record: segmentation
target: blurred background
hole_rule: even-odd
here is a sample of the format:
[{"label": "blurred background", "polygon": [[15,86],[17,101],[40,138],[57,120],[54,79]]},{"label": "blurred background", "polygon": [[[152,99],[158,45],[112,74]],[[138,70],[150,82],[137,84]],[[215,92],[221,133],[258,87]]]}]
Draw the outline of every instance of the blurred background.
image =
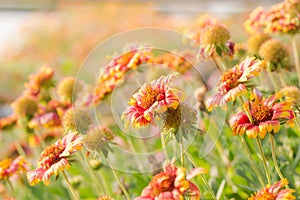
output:
[{"label": "blurred background", "polygon": [[23,84],[30,73],[34,72],[43,65],[48,65],[55,68],[57,77],[68,75],[75,75],[78,69],[91,50],[100,42],[117,33],[135,28],[150,27],[157,27],[168,28],[180,31],[193,26],[197,19],[201,14],[206,13],[218,19],[228,27],[231,32],[232,40],[236,42],[242,41],[245,38],[246,34],[241,27],[247,13],[259,5],[266,8],[280,1],[238,0],[220,0],[216,1],[198,0],[188,0],[184,1],[178,0],[172,1],[166,0],[148,1],[144,0],[104,1],[64,1],[46,0],[42,1],[30,0],[0,0],[0,7],[0,108],[1,112],[0,116],[9,111],[9,104],[20,94],[23,89]]}]

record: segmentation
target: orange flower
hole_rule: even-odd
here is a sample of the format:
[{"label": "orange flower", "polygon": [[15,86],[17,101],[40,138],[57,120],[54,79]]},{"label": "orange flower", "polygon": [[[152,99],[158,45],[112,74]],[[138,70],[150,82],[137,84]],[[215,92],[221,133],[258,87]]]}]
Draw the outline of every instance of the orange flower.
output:
[{"label": "orange flower", "polygon": [[233,68],[222,74],[221,79],[220,77],[218,92],[207,98],[206,105],[209,111],[216,106],[220,106],[225,107],[227,103],[232,100],[234,101],[236,98],[247,91],[247,88],[245,84],[249,79],[254,77],[258,75],[261,70],[265,67],[265,63],[259,60],[254,57],[248,57],[239,64]]},{"label": "orange flower", "polygon": [[12,115],[6,117],[0,118],[0,130],[8,129],[9,128],[15,125],[17,122],[19,118],[16,114],[12,114]]},{"label": "orange flower", "polygon": [[132,69],[134,69],[140,64],[152,61],[152,56],[151,49],[149,48],[141,47],[143,48],[136,47],[132,47],[129,51],[121,55],[114,58],[105,68],[97,83],[97,85],[95,89],[94,98],[94,103],[97,104],[102,101],[102,100],[106,95],[111,93],[118,83],[122,80],[125,73]]},{"label": "orange flower", "polygon": [[288,184],[288,183],[287,179],[283,179],[279,181],[270,186],[266,186],[266,187],[262,189],[258,192],[251,196],[248,200],[272,200],[294,200],[297,198],[291,193],[294,193],[296,191],[292,189],[282,189],[284,186]]},{"label": "orange flower", "polygon": [[149,184],[142,192],[140,197],[135,198],[135,200],[166,200],[164,199],[173,200],[184,200],[184,197],[188,197],[193,200],[200,200],[200,191],[195,184],[189,181],[193,177],[200,174],[206,173],[206,169],[198,168],[193,169],[191,173],[186,176],[186,169],[182,167],[178,168],[173,165],[170,165],[165,168],[164,172],[162,172],[154,176]]},{"label": "orange flower", "polygon": [[245,22],[246,31],[253,33],[259,30],[262,30],[267,33],[281,33],[294,34],[299,33],[300,27],[300,16],[299,9],[300,1],[296,0],[286,0],[283,2],[275,5],[271,7],[268,11],[264,11],[263,8],[259,7],[252,12],[249,17]]},{"label": "orange flower", "polygon": [[149,124],[154,124],[154,118],[155,114],[165,112],[168,108],[172,108],[176,109],[178,107],[180,98],[181,96],[180,92],[176,89],[172,87],[172,80],[176,77],[175,73],[170,75],[160,77],[160,78],[149,83],[144,84],[139,90],[139,91],[133,94],[128,104],[131,105],[127,109],[122,115],[122,119],[124,120],[126,124],[130,124],[134,127],[138,127],[145,126]]},{"label": "orange flower", "polygon": [[50,177],[53,175],[58,175],[60,170],[62,171],[70,167],[70,155],[74,153],[82,148],[83,144],[80,137],[75,133],[70,133],[61,140],[59,140],[52,145],[48,147],[42,152],[38,162],[38,168],[28,172],[27,177],[31,185],[35,185],[41,181],[43,181],[46,185],[50,183]]},{"label": "orange flower", "polygon": [[22,172],[26,172],[28,169],[28,164],[24,159],[22,156],[20,156],[13,160],[9,158],[5,159],[0,162],[0,180],[5,180],[14,175]]},{"label": "orange flower", "polygon": [[259,135],[263,139],[268,131],[270,134],[271,132],[275,133],[279,131],[281,124],[287,122],[291,124],[295,117],[292,108],[292,102],[278,102],[279,96],[273,95],[263,100],[262,94],[255,88],[252,93],[252,101],[247,102],[243,105],[244,111],[238,113],[231,117],[230,121],[230,125],[232,128],[235,135],[239,134],[241,135],[245,133],[251,138],[255,138]]},{"label": "orange flower", "polygon": [[54,73],[54,70],[51,68],[47,66],[43,66],[38,72],[29,76],[29,82],[25,84],[26,89],[24,92],[25,95],[37,96],[39,93],[42,87],[45,87],[49,85],[52,77],[53,77]]}]

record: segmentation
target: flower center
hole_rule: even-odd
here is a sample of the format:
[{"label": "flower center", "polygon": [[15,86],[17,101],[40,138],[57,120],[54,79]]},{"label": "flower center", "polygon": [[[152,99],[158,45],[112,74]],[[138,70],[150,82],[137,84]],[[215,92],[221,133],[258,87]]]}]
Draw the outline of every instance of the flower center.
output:
[{"label": "flower center", "polygon": [[252,107],[251,112],[253,123],[253,124],[257,125],[261,122],[263,122],[268,121],[272,119],[273,113],[272,109],[271,109],[266,106],[262,105],[257,105],[259,106]]},{"label": "flower center", "polygon": [[235,71],[230,70],[230,71],[225,72],[221,77],[221,81],[224,85],[225,92],[227,92],[231,89],[235,87],[239,84],[238,79],[241,77],[242,73],[243,72]]},{"label": "flower center", "polygon": [[49,168],[52,165],[56,163],[61,159],[60,155],[65,149],[66,148],[62,145],[60,145],[56,146],[55,144],[51,146],[46,148],[42,154],[39,160],[40,165],[45,168]]},{"label": "flower center", "polygon": [[162,91],[158,90],[153,90],[153,89],[150,84],[145,87],[143,99],[142,98],[140,106],[146,109],[147,109],[156,101],[161,101],[165,99],[165,95]]},{"label": "flower center", "polygon": [[252,200],[252,199],[254,200],[258,199],[256,200],[275,200],[276,196],[277,195],[272,194],[269,192],[265,190],[261,193],[261,192],[254,197],[250,198]]}]

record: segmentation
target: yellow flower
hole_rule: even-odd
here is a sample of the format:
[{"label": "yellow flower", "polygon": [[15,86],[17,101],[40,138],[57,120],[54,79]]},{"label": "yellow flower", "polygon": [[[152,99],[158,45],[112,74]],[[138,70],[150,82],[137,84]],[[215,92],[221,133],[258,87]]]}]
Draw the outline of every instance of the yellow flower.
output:
[{"label": "yellow flower", "polygon": [[57,93],[60,98],[65,101],[69,101],[69,103],[72,99],[73,95],[75,95],[82,90],[82,86],[83,87],[80,81],[77,81],[75,77],[65,77],[65,78],[61,80],[57,86]]},{"label": "yellow flower", "polygon": [[250,36],[247,42],[248,52],[252,55],[257,55],[260,47],[266,40],[270,39],[270,36],[268,34],[260,33],[256,33],[258,34],[254,34]]},{"label": "yellow flower", "polygon": [[20,97],[12,103],[12,107],[14,110],[14,112],[20,116],[33,116],[34,113],[37,112],[38,108],[38,105],[36,99],[30,96],[22,96]]}]

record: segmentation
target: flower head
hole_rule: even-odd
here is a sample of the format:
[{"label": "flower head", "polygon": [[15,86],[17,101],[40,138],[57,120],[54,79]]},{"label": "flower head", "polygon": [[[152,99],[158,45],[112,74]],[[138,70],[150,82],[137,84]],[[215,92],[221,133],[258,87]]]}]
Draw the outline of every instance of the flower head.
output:
[{"label": "flower head", "polygon": [[258,55],[258,52],[260,47],[265,41],[270,39],[270,36],[267,34],[261,33],[257,33],[252,35],[251,35],[248,40],[247,43],[247,48],[249,53],[253,55]]},{"label": "flower head", "polygon": [[12,114],[12,115],[6,117],[0,118],[0,130],[8,129],[9,128],[15,125],[17,122],[19,118],[16,114]]},{"label": "flower head", "polygon": [[200,51],[199,55],[200,59],[204,59],[208,57],[211,57],[215,55],[220,56],[224,53],[229,55],[233,55],[234,44],[228,41],[230,38],[230,34],[228,30],[223,26],[219,24],[211,24],[206,27],[201,34],[200,39],[200,45],[201,43]]},{"label": "flower head", "polygon": [[29,165],[22,156],[20,156],[13,160],[9,158],[5,159],[1,161],[0,162],[0,180],[5,180],[16,174],[23,173],[21,172],[26,172],[28,169]]},{"label": "flower head", "polygon": [[288,183],[287,179],[283,179],[277,182],[276,182],[270,186],[267,186],[259,191],[260,192],[257,192],[249,198],[247,199],[250,200],[294,200],[297,198],[291,193],[294,193],[296,191],[292,189],[282,189],[284,186],[288,184]]},{"label": "flower head", "polygon": [[65,101],[71,102],[73,95],[76,94],[81,91],[83,86],[82,86],[81,82],[77,81],[75,77],[66,77],[60,81],[57,86],[57,93],[60,98]]},{"label": "flower head", "polygon": [[51,84],[51,80],[54,74],[54,70],[51,68],[47,66],[43,66],[38,72],[29,76],[29,82],[25,84],[26,90],[25,89],[24,95],[37,96],[40,92],[41,89],[50,85]]},{"label": "flower head", "polygon": [[149,83],[144,84],[137,92],[133,94],[129,101],[129,106],[126,111],[122,114],[122,118],[126,124],[130,124],[134,127],[146,126],[149,124],[154,124],[154,118],[155,114],[161,113],[165,112],[169,107],[175,109],[178,107],[180,98],[181,98],[181,93],[177,89],[172,87],[172,81],[176,76],[174,73],[169,75],[160,77],[160,78],[153,81]]},{"label": "flower head", "polygon": [[153,177],[151,181],[146,188],[144,188],[140,197],[135,198],[135,200],[161,200],[165,199],[176,200],[183,200],[185,196],[195,200],[200,200],[200,190],[189,180],[196,175],[206,173],[206,170],[199,168],[194,169],[189,175],[186,175],[186,169],[182,167],[178,168],[173,165],[168,165],[164,170],[164,172],[159,173]]},{"label": "flower head", "polygon": [[75,133],[71,132],[60,140],[56,141],[53,145],[49,146],[42,152],[38,161],[38,167],[35,169],[27,173],[27,177],[30,184],[34,185],[42,181],[46,184],[50,184],[50,177],[53,175],[57,176],[59,173],[59,171],[62,171],[70,167],[71,158],[70,156],[74,153],[82,148],[83,144],[80,136]]},{"label": "flower head", "polygon": [[300,101],[300,91],[298,87],[294,86],[287,86],[283,88],[277,93],[282,96],[283,96],[286,101],[289,101],[293,103],[293,105],[299,105]]},{"label": "flower head", "polygon": [[85,134],[89,128],[89,127],[92,123],[92,118],[90,113],[86,108],[82,107],[77,107],[75,108],[71,108],[65,112],[62,123],[64,128],[72,130],[76,130],[80,132],[79,133]]},{"label": "flower head", "polygon": [[105,195],[103,196],[102,196],[96,199],[99,200],[113,200],[113,198]]},{"label": "flower head", "polygon": [[299,33],[300,27],[300,13],[299,8],[300,2],[297,0],[285,0],[285,1],[277,4],[273,6],[268,10],[264,12],[263,8],[259,7],[253,11],[245,22],[245,27],[247,32],[253,33],[257,31],[263,31],[266,33],[273,33],[294,34]]},{"label": "flower head", "polygon": [[102,153],[106,156],[107,156],[109,149],[110,151],[109,145],[112,141],[114,139],[114,135],[112,131],[112,130],[105,126],[98,126],[100,127],[95,127],[90,129],[83,139],[83,142],[86,148],[90,151],[98,155],[101,153]]},{"label": "flower head", "polygon": [[261,93],[256,89],[254,89],[251,95],[253,100],[244,103],[243,107],[245,111],[240,112],[231,117],[230,122],[230,126],[232,127],[234,135],[238,134],[242,135],[246,133],[247,136],[251,138],[255,138],[260,135],[260,138],[264,138],[267,132],[271,133],[275,133],[279,131],[280,125],[289,122],[291,125],[295,117],[292,108],[292,103],[287,101],[283,102],[279,102],[279,98],[276,94],[264,99]]},{"label": "flower head", "polygon": [[113,90],[117,85],[119,83],[123,80],[125,73],[132,69],[134,69],[141,64],[148,62],[151,62],[153,56],[150,48],[141,47],[143,48],[133,46],[130,50],[123,54],[115,57],[105,68],[97,83],[97,85],[95,89],[94,99],[94,103],[97,104],[102,101],[104,97],[112,92]]},{"label": "flower head", "polygon": [[289,68],[289,56],[288,52],[284,46],[280,41],[273,39],[269,39],[262,44],[259,50],[259,56],[265,60],[269,69],[272,71],[275,71],[278,67],[283,68]]},{"label": "flower head", "polygon": [[259,73],[265,66],[264,62],[259,60],[254,57],[248,57],[239,64],[233,68],[222,74],[221,79],[220,77],[218,92],[207,98],[206,103],[208,110],[210,110],[214,107],[218,105],[224,107],[229,101],[234,100],[239,96],[247,91],[246,83],[249,79],[254,77],[258,75]]},{"label": "flower head", "polygon": [[15,113],[20,116],[33,116],[34,113],[38,110],[38,106],[37,101],[34,97],[28,96],[22,96],[20,97],[12,103],[12,108],[13,108]]}]

